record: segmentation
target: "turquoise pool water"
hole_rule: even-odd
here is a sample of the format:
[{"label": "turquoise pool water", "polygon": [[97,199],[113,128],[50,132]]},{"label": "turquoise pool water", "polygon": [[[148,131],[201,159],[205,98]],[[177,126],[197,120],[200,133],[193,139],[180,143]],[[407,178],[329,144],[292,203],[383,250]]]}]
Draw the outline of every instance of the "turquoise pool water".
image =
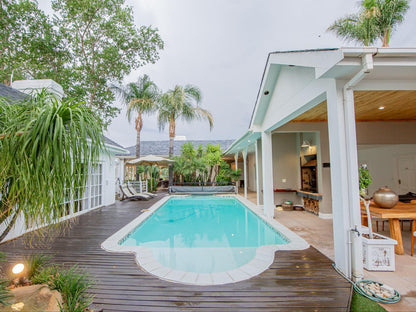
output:
[{"label": "turquoise pool water", "polygon": [[191,196],[180,198],[171,198],[133,231],[124,238],[120,245],[131,246],[145,246],[151,250],[155,259],[164,266],[180,271],[200,273],[212,273],[228,271],[239,267],[247,263],[254,258],[257,248],[264,245],[288,244],[287,240],[279,233],[273,229],[235,198],[208,196]]}]

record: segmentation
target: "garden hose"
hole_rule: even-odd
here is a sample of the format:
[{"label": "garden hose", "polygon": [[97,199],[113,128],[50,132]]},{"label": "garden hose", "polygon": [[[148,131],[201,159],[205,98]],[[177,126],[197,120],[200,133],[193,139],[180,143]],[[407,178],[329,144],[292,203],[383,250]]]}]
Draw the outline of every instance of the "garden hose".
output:
[{"label": "garden hose", "polygon": [[[399,292],[379,282],[374,281],[370,280],[361,280],[354,283],[337,268],[334,263],[332,265],[335,270],[349,282],[353,285],[355,291],[359,294],[373,301],[380,303],[396,303],[400,300],[401,296],[400,296]],[[389,290],[393,295],[389,297],[383,297],[378,295],[375,289],[379,289],[384,288]]]},{"label": "garden hose", "polygon": [[376,302],[383,303],[395,303],[399,301],[401,297],[399,293],[395,290],[388,287],[390,292],[395,294],[389,297],[383,297],[378,295],[376,291],[374,291],[374,288],[382,289],[384,285],[381,283],[369,280],[362,280],[355,283],[354,284],[354,290],[361,295],[366,297]]}]

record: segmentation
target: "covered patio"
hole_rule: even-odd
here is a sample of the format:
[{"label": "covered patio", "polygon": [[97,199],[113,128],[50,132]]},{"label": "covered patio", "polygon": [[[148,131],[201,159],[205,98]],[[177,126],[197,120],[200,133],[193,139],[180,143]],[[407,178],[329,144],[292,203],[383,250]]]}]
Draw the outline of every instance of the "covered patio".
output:
[{"label": "covered patio", "polygon": [[[262,205],[266,216],[273,217],[275,206],[288,200],[303,207],[323,219],[331,219],[333,224],[334,258],[337,267],[353,280],[364,277],[361,237],[361,218],[358,181],[358,165],[367,164],[374,181],[369,188],[369,195],[386,184],[400,195],[416,189],[416,95],[416,49],[366,48],[342,48],[332,49],[275,52],[269,54],[249,128],[245,134],[233,143],[226,153],[230,155],[243,155],[245,176],[255,177],[255,184],[244,190],[244,194],[254,190],[257,204]],[[396,253],[401,254],[400,250],[396,247]]]},{"label": "covered patio", "polygon": [[76,264],[91,275],[96,284],[92,291],[96,311],[114,312],[129,311],[302,311],[349,311],[351,285],[331,268],[332,261],[313,247],[300,251],[280,251],[276,253],[274,262],[268,270],[249,280],[225,285],[211,286],[189,286],[161,280],[141,270],[136,264],[134,255],[105,252],[100,246],[103,241],[140,214],[142,210],[148,208],[163,195],[159,194],[158,198],[147,201],[139,201],[121,202],[95,210],[79,216],[74,224],[62,234],[57,235],[48,246],[36,237],[31,242],[31,247],[26,244],[29,237],[25,236],[0,245],[0,251],[7,253],[7,261],[2,268],[7,270],[24,256],[34,253],[50,254],[54,263]]}]

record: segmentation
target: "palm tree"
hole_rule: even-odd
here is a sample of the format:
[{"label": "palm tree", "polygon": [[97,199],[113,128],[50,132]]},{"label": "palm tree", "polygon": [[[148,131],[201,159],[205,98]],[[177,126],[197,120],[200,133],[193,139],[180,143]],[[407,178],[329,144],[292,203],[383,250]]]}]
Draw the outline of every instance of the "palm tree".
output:
[{"label": "palm tree", "polygon": [[336,20],[328,29],[330,31],[334,31],[338,37],[340,37],[346,40],[360,42],[366,46],[374,44],[377,39],[381,39],[383,43],[382,47],[387,47],[389,43],[390,37],[392,32],[397,25],[403,21],[405,12],[409,9],[408,0],[363,0],[361,3],[361,8],[359,13]]},{"label": "palm tree", "polygon": [[378,29],[379,37],[383,43],[382,47],[388,47],[392,31],[404,20],[404,16],[409,8],[408,0],[363,0],[362,3],[363,6],[367,12],[376,12],[375,16],[376,20],[376,24]]},{"label": "palm tree", "polygon": [[347,41],[353,41],[358,42],[366,46],[372,45],[378,39],[378,35],[377,28],[375,21],[375,17],[370,14],[357,14],[353,15],[350,15],[344,18],[341,18],[335,21],[327,30],[335,32],[337,36],[342,38]]},{"label": "palm tree", "polygon": [[91,110],[86,105],[72,101],[61,101],[44,91],[39,94],[28,98],[25,102],[11,103],[0,99],[0,222],[7,220],[7,225],[4,231],[0,233],[0,241],[4,239],[16,222],[19,215],[23,215],[27,222],[32,221],[37,225],[56,222],[60,217],[65,208],[63,204],[69,198],[73,199],[86,182],[88,175],[88,169],[104,148],[102,129],[102,125]]},{"label": "palm tree", "polygon": [[[198,119],[205,119],[209,122],[210,130],[213,128],[213,118],[210,112],[200,107],[201,96],[201,92],[199,88],[191,85],[187,85],[184,87],[178,85],[173,89],[168,91],[161,96],[159,100],[158,115],[158,121],[160,130],[163,130],[166,125],[169,124],[169,157],[173,157],[173,145],[176,132],[176,120],[180,118],[185,121],[189,122]],[[172,185],[173,180],[172,165],[169,165],[169,185]]]},{"label": "palm tree", "polygon": [[140,157],[140,136],[143,125],[142,115],[146,113],[153,113],[156,109],[156,101],[159,95],[159,91],[155,83],[150,80],[149,76],[145,74],[145,75],[139,77],[137,82],[128,84],[124,87],[112,86],[112,90],[122,99],[127,106],[127,115],[130,122],[131,120],[132,113],[138,113],[135,119],[136,139],[136,158]]}]

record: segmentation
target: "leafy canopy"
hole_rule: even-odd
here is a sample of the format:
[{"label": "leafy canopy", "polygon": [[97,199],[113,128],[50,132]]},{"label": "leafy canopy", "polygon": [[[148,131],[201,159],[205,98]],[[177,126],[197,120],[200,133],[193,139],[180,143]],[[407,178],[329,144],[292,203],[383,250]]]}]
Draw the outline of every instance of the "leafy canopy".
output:
[{"label": "leafy canopy", "polygon": [[200,144],[195,150],[193,143],[189,142],[182,145],[181,151],[181,155],[174,157],[175,162],[173,165],[174,174],[177,182],[217,182],[226,183],[230,182],[230,179],[226,181],[226,179],[219,181],[218,179],[218,170],[223,167],[228,166],[222,158],[222,152],[219,144],[215,145],[211,144],[207,144],[205,148]]},{"label": "leafy canopy", "polygon": [[52,0],[52,7],[56,13],[52,22],[33,0],[1,0],[0,6],[0,78],[8,85],[13,74],[13,80],[30,78],[39,79],[50,78],[62,85],[67,97],[86,102],[107,125],[119,110],[111,105],[115,96],[109,89],[110,82],[119,82],[131,71],[143,65],[156,62],[159,58],[159,51],[164,45],[157,29],[150,26],[135,26],[131,7],[125,6],[125,0]]},{"label": "leafy canopy", "polygon": [[332,31],[339,37],[347,41],[351,41],[360,43],[366,46],[372,45],[379,39],[383,42],[383,47],[387,47],[389,44],[391,34],[404,19],[405,14],[409,8],[408,0],[364,0],[360,3],[361,5],[359,13],[346,16],[335,21],[327,30]]},{"label": "leafy canopy", "polygon": [[67,43],[67,47],[72,57],[70,64],[72,71],[72,79],[65,85],[69,96],[84,99],[90,106],[98,109],[103,120],[114,117],[118,110],[110,105],[114,98],[113,92],[109,92],[107,81],[121,81],[123,77],[138,67],[148,63],[154,63],[159,57],[158,50],[163,48],[163,43],[156,29],[149,26],[142,26],[138,28],[134,25],[132,9],[125,6],[125,0],[52,0],[52,6],[59,17],[56,22]]},{"label": "leafy canopy", "polygon": [[63,70],[63,64],[69,60],[69,55],[65,48],[65,44],[62,37],[53,26],[51,20],[47,17],[43,11],[38,8],[37,3],[29,0],[1,0],[0,6],[0,81],[9,86],[12,75],[14,80],[33,78],[49,78],[59,82],[60,78],[59,72]]}]

